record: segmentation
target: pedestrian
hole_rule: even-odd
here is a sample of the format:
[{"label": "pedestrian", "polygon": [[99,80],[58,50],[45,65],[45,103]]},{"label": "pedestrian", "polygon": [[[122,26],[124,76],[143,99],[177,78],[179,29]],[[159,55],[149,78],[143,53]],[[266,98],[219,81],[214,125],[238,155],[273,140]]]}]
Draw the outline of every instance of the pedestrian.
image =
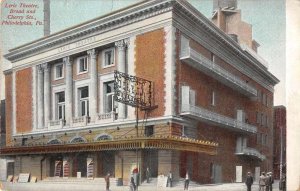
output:
[{"label": "pedestrian", "polygon": [[266,181],[266,179],[265,172],[262,172],[261,176],[259,178],[259,191],[265,191]]},{"label": "pedestrian", "polygon": [[184,190],[188,190],[189,184],[189,174],[187,170],[185,177],[184,188]]},{"label": "pedestrian", "polygon": [[167,182],[167,187],[170,186],[168,187],[172,187],[172,174],[170,170],[169,172]]},{"label": "pedestrian", "polygon": [[247,187],[247,191],[251,191],[251,187],[253,183],[253,175],[252,177],[251,172],[248,172],[247,175],[245,183]]},{"label": "pedestrian", "polygon": [[106,191],[109,191],[110,183],[110,174],[109,171],[105,177],[106,187]]},{"label": "pedestrian", "polygon": [[265,187],[266,189],[264,190],[269,191],[270,191],[270,180],[271,182],[270,178],[269,173],[266,174],[265,185],[266,185]]},{"label": "pedestrian", "polygon": [[284,174],[282,174],[281,185],[281,187],[282,191],[286,191],[286,175]]},{"label": "pedestrian", "polygon": [[136,189],[136,185],[134,181],[133,174],[131,174],[130,185],[130,187],[131,191],[135,191]]},{"label": "pedestrian", "polygon": [[274,178],[273,177],[272,172],[269,172],[270,178],[270,191],[272,191],[272,186],[274,182]]},{"label": "pedestrian", "polygon": [[150,171],[148,167],[147,166],[146,173],[146,180],[148,184],[150,181]]}]

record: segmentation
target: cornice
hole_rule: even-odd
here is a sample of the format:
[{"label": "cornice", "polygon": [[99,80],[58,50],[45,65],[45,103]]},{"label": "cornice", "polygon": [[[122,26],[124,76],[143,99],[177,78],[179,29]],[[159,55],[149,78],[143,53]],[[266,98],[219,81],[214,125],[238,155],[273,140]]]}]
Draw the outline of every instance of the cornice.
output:
[{"label": "cornice", "polygon": [[94,19],[73,27],[67,29],[24,45],[10,50],[10,53],[3,56],[12,62],[15,62],[50,50],[56,48],[90,37],[118,28],[158,15],[168,12],[172,10],[174,14],[177,14],[184,18],[188,18],[188,21],[195,24],[194,26],[204,29],[207,33],[217,41],[217,46],[226,46],[226,51],[230,51],[232,55],[241,60],[242,60],[243,66],[254,72],[273,85],[277,84],[280,81],[266,69],[257,59],[250,55],[245,53],[239,45],[210,21],[191,5],[187,1],[179,0],[153,0],[149,1],[145,1]]},{"label": "cornice", "polygon": [[72,43],[81,39],[93,36],[99,34],[133,23],[167,12],[171,10],[175,1],[171,0],[155,0],[151,1],[145,1],[125,9],[110,13],[110,14],[99,17],[84,23],[49,36],[10,50],[10,53],[3,56],[12,62],[17,61],[30,56],[35,55],[60,46],[67,43]]},{"label": "cornice", "polygon": [[13,73],[13,71],[11,67],[10,69],[4,70],[3,73],[4,75],[8,75]]}]

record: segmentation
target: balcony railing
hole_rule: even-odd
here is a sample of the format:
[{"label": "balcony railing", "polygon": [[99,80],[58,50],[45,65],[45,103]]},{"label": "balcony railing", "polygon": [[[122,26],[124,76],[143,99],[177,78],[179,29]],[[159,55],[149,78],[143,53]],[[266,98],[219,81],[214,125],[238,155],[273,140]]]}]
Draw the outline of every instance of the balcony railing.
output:
[{"label": "balcony railing", "polygon": [[72,126],[74,127],[85,126],[87,125],[89,121],[89,117],[87,116],[81,116],[77,117],[73,117],[72,122]]},{"label": "balcony railing", "polygon": [[112,112],[108,113],[98,114],[96,118],[96,123],[102,123],[111,122],[115,121],[115,117],[116,113],[115,112]]},{"label": "balcony railing", "polygon": [[238,77],[224,69],[196,51],[187,46],[184,51],[181,52],[181,57],[180,59],[199,70],[203,71],[207,74],[224,84],[240,92],[245,95],[250,97],[255,96],[257,96],[257,90]]},{"label": "balcony railing", "polygon": [[257,150],[253,148],[247,147],[243,148],[242,148],[240,152],[236,152],[236,155],[243,155],[250,156],[258,158],[263,161],[264,160],[266,159],[265,155],[262,154]]},{"label": "balcony railing", "polygon": [[200,107],[186,104],[182,104],[181,111],[181,115],[184,116],[189,116],[198,119],[198,120],[210,122],[218,126],[229,128],[233,130],[245,132],[250,133],[256,133],[258,129],[254,126],[243,122],[238,121],[235,119],[225,116],[219,114]]},{"label": "balcony railing", "polygon": [[59,129],[63,128],[63,127],[65,124],[64,120],[62,119],[58,120],[53,120],[49,121],[48,125],[48,129]]}]

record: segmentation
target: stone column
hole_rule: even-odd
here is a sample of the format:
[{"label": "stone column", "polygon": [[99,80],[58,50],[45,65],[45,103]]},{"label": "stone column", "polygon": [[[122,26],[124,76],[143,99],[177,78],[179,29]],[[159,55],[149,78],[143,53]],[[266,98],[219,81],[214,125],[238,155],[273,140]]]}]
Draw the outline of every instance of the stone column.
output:
[{"label": "stone column", "polygon": [[37,112],[38,118],[38,125],[37,129],[45,128],[44,127],[44,94],[44,87],[43,89],[44,81],[43,69],[42,65],[38,65],[37,67],[38,71],[38,76],[37,83],[38,81],[37,88],[37,97],[38,113]]},{"label": "stone column", "polygon": [[48,63],[44,63],[43,65],[44,73],[44,126],[47,127],[48,125],[49,120],[50,122],[50,118],[51,112],[50,113],[51,108],[50,105],[51,101],[50,81],[50,65]]},{"label": "stone column", "polygon": [[90,68],[90,77],[89,96],[89,106],[90,112],[89,110],[90,117],[90,121],[93,122],[95,121],[97,114],[97,108],[98,102],[97,104],[98,94],[98,81],[97,62],[97,53],[94,48],[90,50],[87,51],[87,52],[89,56]]},{"label": "stone column", "polygon": [[[125,42],[128,42],[124,40],[120,40],[115,43],[116,48],[117,47],[118,54],[117,62],[118,60],[117,69],[120,73],[121,72],[125,73],[126,71],[126,56],[125,52],[126,50],[126,46]],[[122,103],[118,103],[118,119],[124,119],[125,117],[126,106]]]},{"label": "stone column", "polygon": [[73,85],[72,74],[73,76],[72,69],[72,59],[71,61],[70,57],[66,57],[64,58],[63,59],[64,65],[66,69],[66,74],[65,79],[66,83],[65,96],[65,115],[66,125],[70,125],[72,121],[73,113],[72,105],[73,99],[73,95],[72,91],[73,89]]}]

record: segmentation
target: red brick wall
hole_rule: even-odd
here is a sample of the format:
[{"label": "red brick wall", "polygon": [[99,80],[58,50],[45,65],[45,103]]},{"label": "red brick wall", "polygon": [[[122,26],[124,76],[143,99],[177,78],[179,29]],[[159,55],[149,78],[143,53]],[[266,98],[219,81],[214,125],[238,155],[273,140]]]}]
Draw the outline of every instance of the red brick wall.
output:
[{"label": "red brick wall", "polygon": [[16,129],[17,133],[30,132],[32,129],[32,70],[31,68],[27,68],[16,72]]},{"label": "red brick wall", "polygon": [[154,31],[143,34],[136,37],[136,60],[135,64],[136,68],[135,69],[136,76],[149,80],[154,82],[154,101],[158,108],[154,110],[150,113],[149,117],[156,117],[164,115],[165,107],[165,100],[164,102],[165,94],[165,87],[164,83],[165,79],[164,80],[165,66],[164,60],[165,46],[164,48],[165,39],[164,41],[165,34],[163,29],[159,29]]},{"label": "red brick wall", "polygon": [[11,145],[12,135],[12,74],[10,73],[5,75],[5,96],[6,102],[5,106],[6,118],[6,145],[9,146]]},{"label": "red brick wall", "polygon": [[[271,127],[263,127],[256,123],[256,112],[258,111],[268,115],[269,118],[272,118],[272,106],[265,106],[259,101],[251,99],[238,92],[200,71],[180,61],[179,57],[180,41],[176,40],[177,53],[176,62],[177,72],[176,76],[177,92],[177,97],[180,98],[180,86],[184,84],[189,86],[196,91],[196,105],[200,106],[209,110],[235,119],[236,117],[237,109],[241,109],[246,112],[249,123],[257,126],[258,132],[268,135],[268,144],[271,140]],[[238,134],[233,131],[227,130],[220,127],[215,127],[208,124],[199,123],[198,127],[199,133],[198,137],[201,139],[205,138],[219,143],[218,155],[214,156],[211,156],[203,154],[199,154],[200,160],[201,160],[200,165],[201,172],[198,177],[192,173],[194,179],[208,183],[211,181],[209,177],[210,170],[209,167],[209,162],[219,165],[222,165],[223,177],[223,181],[228,182],[235,179],[235,165],[243,165],[243,174],[247,171],[254,172],[254,166],[261,166],[262,171],[271,170],[270,166],[272,158],[271,145],[257,145],[256,134],[248,136],[248,146],[256,149],[267,156],[268,160],[261,163],[257,160],[250,159],[249,157],[235,156],[236,142],[238,136],[247,136],[243,134]],[[215,56],[215,62],[228,71],[246,81],[253,86],[264,93],[273,100],[273,93],[263,87],[247,76],[243,74],[226,62]],[[200,44],[191,40],[189,45],[193,48],[209,59],[211,59],[211,52]],[[215,92],[215,106],[211,105],[212,90]],[[180,39],[180,31],[176,31],[177,39]],[[180,103],[180,99],[177,99],[177,112]],[[185,156],[182,156],[181,163],[185,163]]]}]

